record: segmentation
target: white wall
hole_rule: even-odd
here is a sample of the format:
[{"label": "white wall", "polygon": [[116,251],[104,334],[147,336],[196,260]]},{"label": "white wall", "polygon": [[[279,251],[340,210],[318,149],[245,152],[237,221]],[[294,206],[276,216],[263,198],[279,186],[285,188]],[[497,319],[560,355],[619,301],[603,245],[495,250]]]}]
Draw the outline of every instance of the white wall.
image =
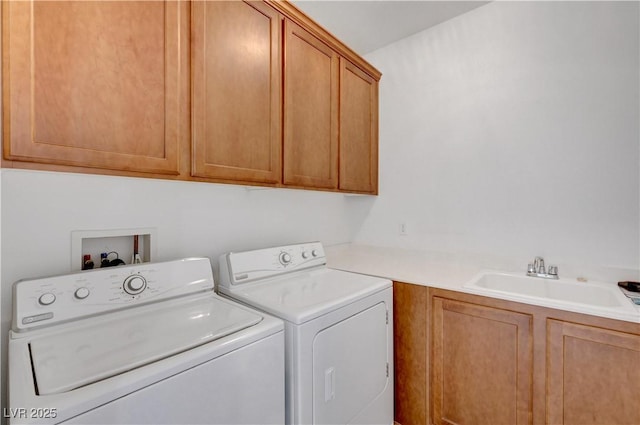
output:
[{"label": "white wall", "polygon": [[156,227],[158,261],[193,256],[206,256],[215,261],[224,252],[315,240],[328,244],[344,243],[351,240],[372,201],[371,197],[355,197],[334,193],[283,189],[249,190],[241,186],[76,174],[27,171],[0,169],[2,267],[1,303],[3,376],[6,376],[6,340],[11,318],[11,284],[21,278],[70,273],[71,231],[78,230],[137,228]]},{"label": "white wall", "polygon": [[[2,174],[2,291],[3,313],[10,311],[10,284],[21,278],[70,272],[71,231],[152,227],[157,229],[157,261],[193,256],[206,256],[216,260],[220,254],[233,250],[244,250],[282,244],[318,240],[328,244],[348,242],[353,238],[371,200],[334,193],[283,189],[249,190],[243,186],[63,173],[41,172],[3,169]],[[10,318],[3,316],[3,322]]]},{"label": "white wall", "polygon": [[[356,242],[429,250],[489,254],[513,259],[524,268],[535,255],[544,255],[548,262],[572,265],[572,272],[588,274],[592,266],[631,269],[619,272],[617,277],[637,277],[640,264],[640,239],[639,21],[639,2],[494,2],[369,54],[366,58],[383,72],[380,90],[380,195],[356,238]],[[398,227],[404,220],[409,235],[400,237]]]}]

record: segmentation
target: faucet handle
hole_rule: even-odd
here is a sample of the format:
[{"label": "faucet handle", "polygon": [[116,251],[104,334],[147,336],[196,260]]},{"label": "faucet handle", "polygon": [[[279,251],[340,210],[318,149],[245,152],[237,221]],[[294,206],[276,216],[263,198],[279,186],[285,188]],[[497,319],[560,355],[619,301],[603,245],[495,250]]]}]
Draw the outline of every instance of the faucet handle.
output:
[{"label": "faucet handle", "polygon": [[527,273],[535,273],[536,271],[535,272],[535,267],[533,263],[529,263],[527,269]]},{"label": "faucet handle", "polygon": [[544,274],[546,273],[544,261],[543,257],[537,257],[535,258],[534,267],[536,272],[540,274]]},{"label": "faucet handle", "polygon": [[548,274],[550,275],[557,276],[558,274],[558,267],[554,265],[550,265],[548,269]]}]

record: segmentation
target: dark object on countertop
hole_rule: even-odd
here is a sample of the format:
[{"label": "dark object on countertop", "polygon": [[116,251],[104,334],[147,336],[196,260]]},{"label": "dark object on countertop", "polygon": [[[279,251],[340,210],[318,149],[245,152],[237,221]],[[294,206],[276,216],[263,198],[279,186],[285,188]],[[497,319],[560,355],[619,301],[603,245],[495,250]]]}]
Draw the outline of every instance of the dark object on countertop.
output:
[{"label": "dark object on countertop", "polygon": [[626,281],[621,281],[623,282],[618,282],[618,286],[619,286],[631,292],[640,292],[640,282]]}]

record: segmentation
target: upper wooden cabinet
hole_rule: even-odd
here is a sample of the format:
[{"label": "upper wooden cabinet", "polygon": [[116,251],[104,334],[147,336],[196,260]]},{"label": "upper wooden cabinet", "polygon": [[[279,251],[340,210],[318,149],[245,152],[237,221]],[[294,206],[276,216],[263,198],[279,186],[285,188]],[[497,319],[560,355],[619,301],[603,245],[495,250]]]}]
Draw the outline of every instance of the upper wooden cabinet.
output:
[{"label": "upper wooden cabinet", "polygon": [[304,29],[289,20],[285,20],[284,99],[284,184],[321,188],[336,188],[338,173],[338,98],[339,56],[334,50]]},{"label": "upper wooden cabinet", "polygon": [[344,58],[340,58],[340,133],[339,176],[339,189],[349,191],[369,193],[377,193],[378,179],[378,81]]},{"label": "upper wooden cabinet", "polygon": [[192,174],[201,177],[272,183],[280,182],[281,172],[281,14],[262,2],[224,1],[197,1],[192,3],[192,150]]},{"label": "upper wooden cabinet", "polygon": [[377,89],[380,73],[287,1],[97,1],[3,1],[3,95],[4,115],[3,166],[204,181],[229,182],[376,194],[377,188]]},{"label": "upper wooden cabinet", "polygon": [[4,139],[4,157],[12,160],[175,175],[179,173],[179,143],[181,136],[181,109],[187,100],[184,88],[188,85],[187,59],[181,53],[180,40],[188,36],[185,17],[189,5],[183,2],[140,1],[121,2],[99,1],[3,1]]}]

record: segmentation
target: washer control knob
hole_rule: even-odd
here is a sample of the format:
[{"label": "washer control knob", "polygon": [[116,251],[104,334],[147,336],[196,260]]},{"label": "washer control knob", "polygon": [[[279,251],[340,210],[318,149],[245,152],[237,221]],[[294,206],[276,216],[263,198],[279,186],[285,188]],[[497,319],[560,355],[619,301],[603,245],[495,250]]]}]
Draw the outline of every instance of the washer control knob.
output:
[{"label": "washer control knob", "polygon": [[285,252],[281,252],[279,258],[280,263],[284,265],[286,265],[290,263],[291,261],[291,256],[289,253]]},{"label": "washer control knob", "polygon": [[81,287],[76,290],[74,294],[75,298],[80,300],[84,299],[88,297],[90,293],[90,291],[89,289],[85,287]]},{"label": "washer control knob", "polygon": [[131,275],[125,279],[123,286],[125,292],[131,295],[136,295],[144,291],[146,288],[147,283],[143,276],[139,275]]},{"label": "washer control knob", "polygon": [[309,253],[307,251],[303,251],[302,254],[301,253],[303,259],[307,259],[309,257]]},{"label": "washer control knob", "polygon": [[56,298],[56,296],[52,293],[44,293],[39,297],[38,301],[40,305],[46,306],[50,305],[55,302]]},{"label": "washer control knob", "polygon": [[318,252],[315,248],[312,252],[312,256],[315,257],[319,256],[318,255]]}]

